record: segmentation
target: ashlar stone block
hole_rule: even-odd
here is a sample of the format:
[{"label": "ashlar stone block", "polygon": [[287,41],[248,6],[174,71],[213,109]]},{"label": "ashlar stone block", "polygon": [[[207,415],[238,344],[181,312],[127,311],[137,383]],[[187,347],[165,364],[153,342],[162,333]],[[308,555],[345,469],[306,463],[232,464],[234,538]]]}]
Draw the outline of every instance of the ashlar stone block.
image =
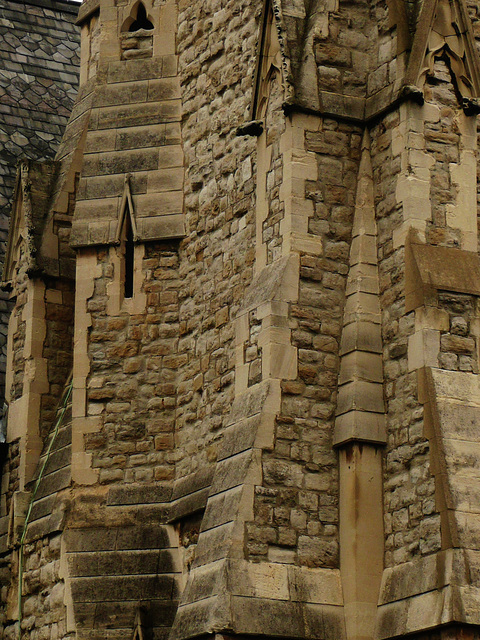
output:
[{"label": "ashlar stone block", "polygon": [[357,380],[359,381],[350,382],[339,387],[337,407],[337,416],[338,416],[353,410],[357,410],[384,414],[383,385],[381,384]]},{"label": "ashlar stone block", "polygon": [[425,366],[429,366],[434,367],[438,366],[438,359],[440,351],[440,332],[433,329],[423,329],[410,336],[408,340],[408,363],[409,371],[413,371],[421,368]]},{"label": "ashlar stone block", "polygon": [[341,385],[349,381],[360,379],[372,382],[383,383],[383,367],[382,358],[380,353],[374,353],[358,350],[353,350],[346,354],[342,357],[339,378],[339,384]]},{"label": "ashlar stone block", "polygon": [[353,351],[376,353],[381,354],[383,349],[380,325],[366,321],[358,321],[346,325],[343,330],[341,339],[339,355],[342,356]]},{"label": "ashlar stone block", "polygon": [[336,417],[333,442],[334,447],[350,441],[364,441],[383,444],[386,443],[386,418],[384,414],[366,411],[353,410]]},{"label": "ashlar stone block", "polygon": [[344,326],[359,320],[371,322],[376,324],[380,324],[380,313],[379,300],[377,295],[361,292],[358,293],[347,298],[344,309]]}]

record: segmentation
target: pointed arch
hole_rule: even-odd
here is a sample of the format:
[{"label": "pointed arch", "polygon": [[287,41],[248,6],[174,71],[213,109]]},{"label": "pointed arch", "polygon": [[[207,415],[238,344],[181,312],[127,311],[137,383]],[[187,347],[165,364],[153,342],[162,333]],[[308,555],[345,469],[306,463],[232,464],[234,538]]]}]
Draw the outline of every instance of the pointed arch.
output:
[{"label": "pointed arch", "polygon": [[123,33],[127,32],[132,33],[143,29],[146,30],[154,30],[154,25],[148,13],[145,4],[140,0],[139,0],[134,3],[128,17],[127,17],[122,26],[121,30]]},{"label": "pointed arch", "polygon": [[121,243],[126,221],[128,219],[130,225],[132,230],[133,240],[135,243],[137,240],[137,228],[134,208],[130,185],[130,174],[126,174],[124,182],[124,190],[120,207],[120,212],[118,220],[115,238],[116,245]]},{"label": "pointed arch", "polygon": [[147,16],[145,7],[141,1],[138,5],[137,14],[136,18],[129,28],[129,32],[134,32],[138,31],[142,29],[148,30],[152,30],[154,28],[153,23],[149,20]]},{"label": "pointed arch", "polygon": [[450,70],[455,79],[456,87],[462,99],[467,100],[480,96],[480,61],[476,46],[470,19],[463,0],[426,0],[421,13],[414,40],[404,84],[421,88],[428,74],[433,72],[433,67],[436,57],[448,56]]}]

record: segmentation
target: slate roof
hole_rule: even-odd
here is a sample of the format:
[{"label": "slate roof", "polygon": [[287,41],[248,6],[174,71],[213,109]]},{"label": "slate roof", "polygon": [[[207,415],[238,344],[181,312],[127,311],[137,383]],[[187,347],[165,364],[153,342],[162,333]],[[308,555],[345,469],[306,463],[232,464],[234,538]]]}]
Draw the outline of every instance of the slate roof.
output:
[{"label": "slate roof", "polygon": [[[8,216],[17,163],[23,157],[39,160],[54,157],[77,92],[79,59],[79,32],[74,23],[78,10],[78,4],[55,0],[34,0],[30,2],[11,0],[0,0],[0,238],[1,242],[6,239],[6,224],[2,217]],[[3,253],[0,249],[0,260]]]}]

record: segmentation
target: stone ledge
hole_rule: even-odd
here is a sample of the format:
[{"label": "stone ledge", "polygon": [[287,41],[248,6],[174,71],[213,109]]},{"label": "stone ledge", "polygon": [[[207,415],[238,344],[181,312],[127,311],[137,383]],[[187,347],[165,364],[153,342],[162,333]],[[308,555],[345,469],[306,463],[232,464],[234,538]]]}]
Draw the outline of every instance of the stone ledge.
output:
[{"label": "stone ledge", "polygon": [[385,569],[382,580],[375,636],[379,640],[401,636],[452,623],[480,624],[480,613],[478,606],[480,595],[480,580],[476,579],[480,565],[480,552],[449,549],[424,558]]},{"label": "stone ledge", "polygon": [[423,92],[415,87],[403,85],[399,90],[394,84],[390,83],[374,94],[367,97],[362,97],[322,90],[318,91],[319,101],[312,101],[303,97],[295,103],[291,102],[284,103],[283,110],[285,114],[290,115],[293,111],[326,117],[336,118],[346,121],[361,124],[374,121],[381,116],[396,108],[404,102],[412,102],[418,104],[423,104]]},{"label": "stone ledge", "polygon": [[274,301],[295,302],[298,298],[299,263],[298,256],[293,255],[280,258],[264,268],[255,278],[249,287],[245,295],[244,305],[240,311],[239,315],[249,311],[268,301]]},{"label": "stone ledge", "polygon": [[[110,217],[101,221],[89,222],[82,220],[75,222],[72,227],[71,246],[76,249],[86,247],[112,245],[117,244],[116,231],[118,222],[116,218]],[[166,239],[184,238],[185,231],[184,217],[182,213],[167,215],[162,215],[137,219],[137,238],[138,242],[156,241]]]},{"label": "stone ledge", "polygon": [[386,418],[384,414],[365,411],[351,411],[336,417],[333,442],[333,446],[337,447],[352,441],[360,441],[384,445],[386,442]]},{"label": "stone ledge", "polygon": [[205,488],[177,499],[171,506],[168,521],[170,523],[174,522],[179,519],[199,512],[206,508],[210,487],[205,487]]},{"label": "stone ledge", "polygon": [[198,567],[191,572],[172,630],[171,640],[180,640],[208,633],[226,631],[241,634],[295,638],[316,638],[341,640],[346,637],[342,604],[343,598],[339,570],[315,569],[272,563],[250,563],[244,560],[222,560],[205,567]]},{"label": "stone ledge", "polygon": [[210,487],[213,477],[214,467],[208,467],[178,479],[174,482],[172,496],[172,500],[176,500],[180,498],[196,492],[207,487]]},{"label": "stone ledge", "polygon": [[84,0],[83,4],[80,7],[77,18],[76,23],[77,25],[81,25],[90,15],[99,9],[100,5],[100,0]]},{"label": "stone ledge", "polygon": [[439,290],[480,296],[480,259],[477,253],[449,247],[434,246],[412,243],[407,244],[405,254],[406,272],[405,297],[406,313],[424,304],[437,306],[437,296]]}]

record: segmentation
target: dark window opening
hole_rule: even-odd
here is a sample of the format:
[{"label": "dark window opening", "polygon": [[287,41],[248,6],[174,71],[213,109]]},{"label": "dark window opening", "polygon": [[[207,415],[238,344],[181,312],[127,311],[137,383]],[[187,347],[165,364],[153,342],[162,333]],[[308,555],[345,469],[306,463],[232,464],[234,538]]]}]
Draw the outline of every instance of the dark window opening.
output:
[{"label": "dark window opening", "polygon": [[148,19],[146,14],[146,10],[143,4],[141,2],[138,7],[137,16],[136,20],[130,25],[129,32],[134,32],[138,31],[142,29],[147,30],[152,30],[154,27],[152,23]]},{"label": "dark window opening", "polygon": [[124,298],[133,298],[134,276],[134,244],[133,233],[129,215],[127,215],[125,220],[126,228],[124,251],[125,277],[124,280]]}]

